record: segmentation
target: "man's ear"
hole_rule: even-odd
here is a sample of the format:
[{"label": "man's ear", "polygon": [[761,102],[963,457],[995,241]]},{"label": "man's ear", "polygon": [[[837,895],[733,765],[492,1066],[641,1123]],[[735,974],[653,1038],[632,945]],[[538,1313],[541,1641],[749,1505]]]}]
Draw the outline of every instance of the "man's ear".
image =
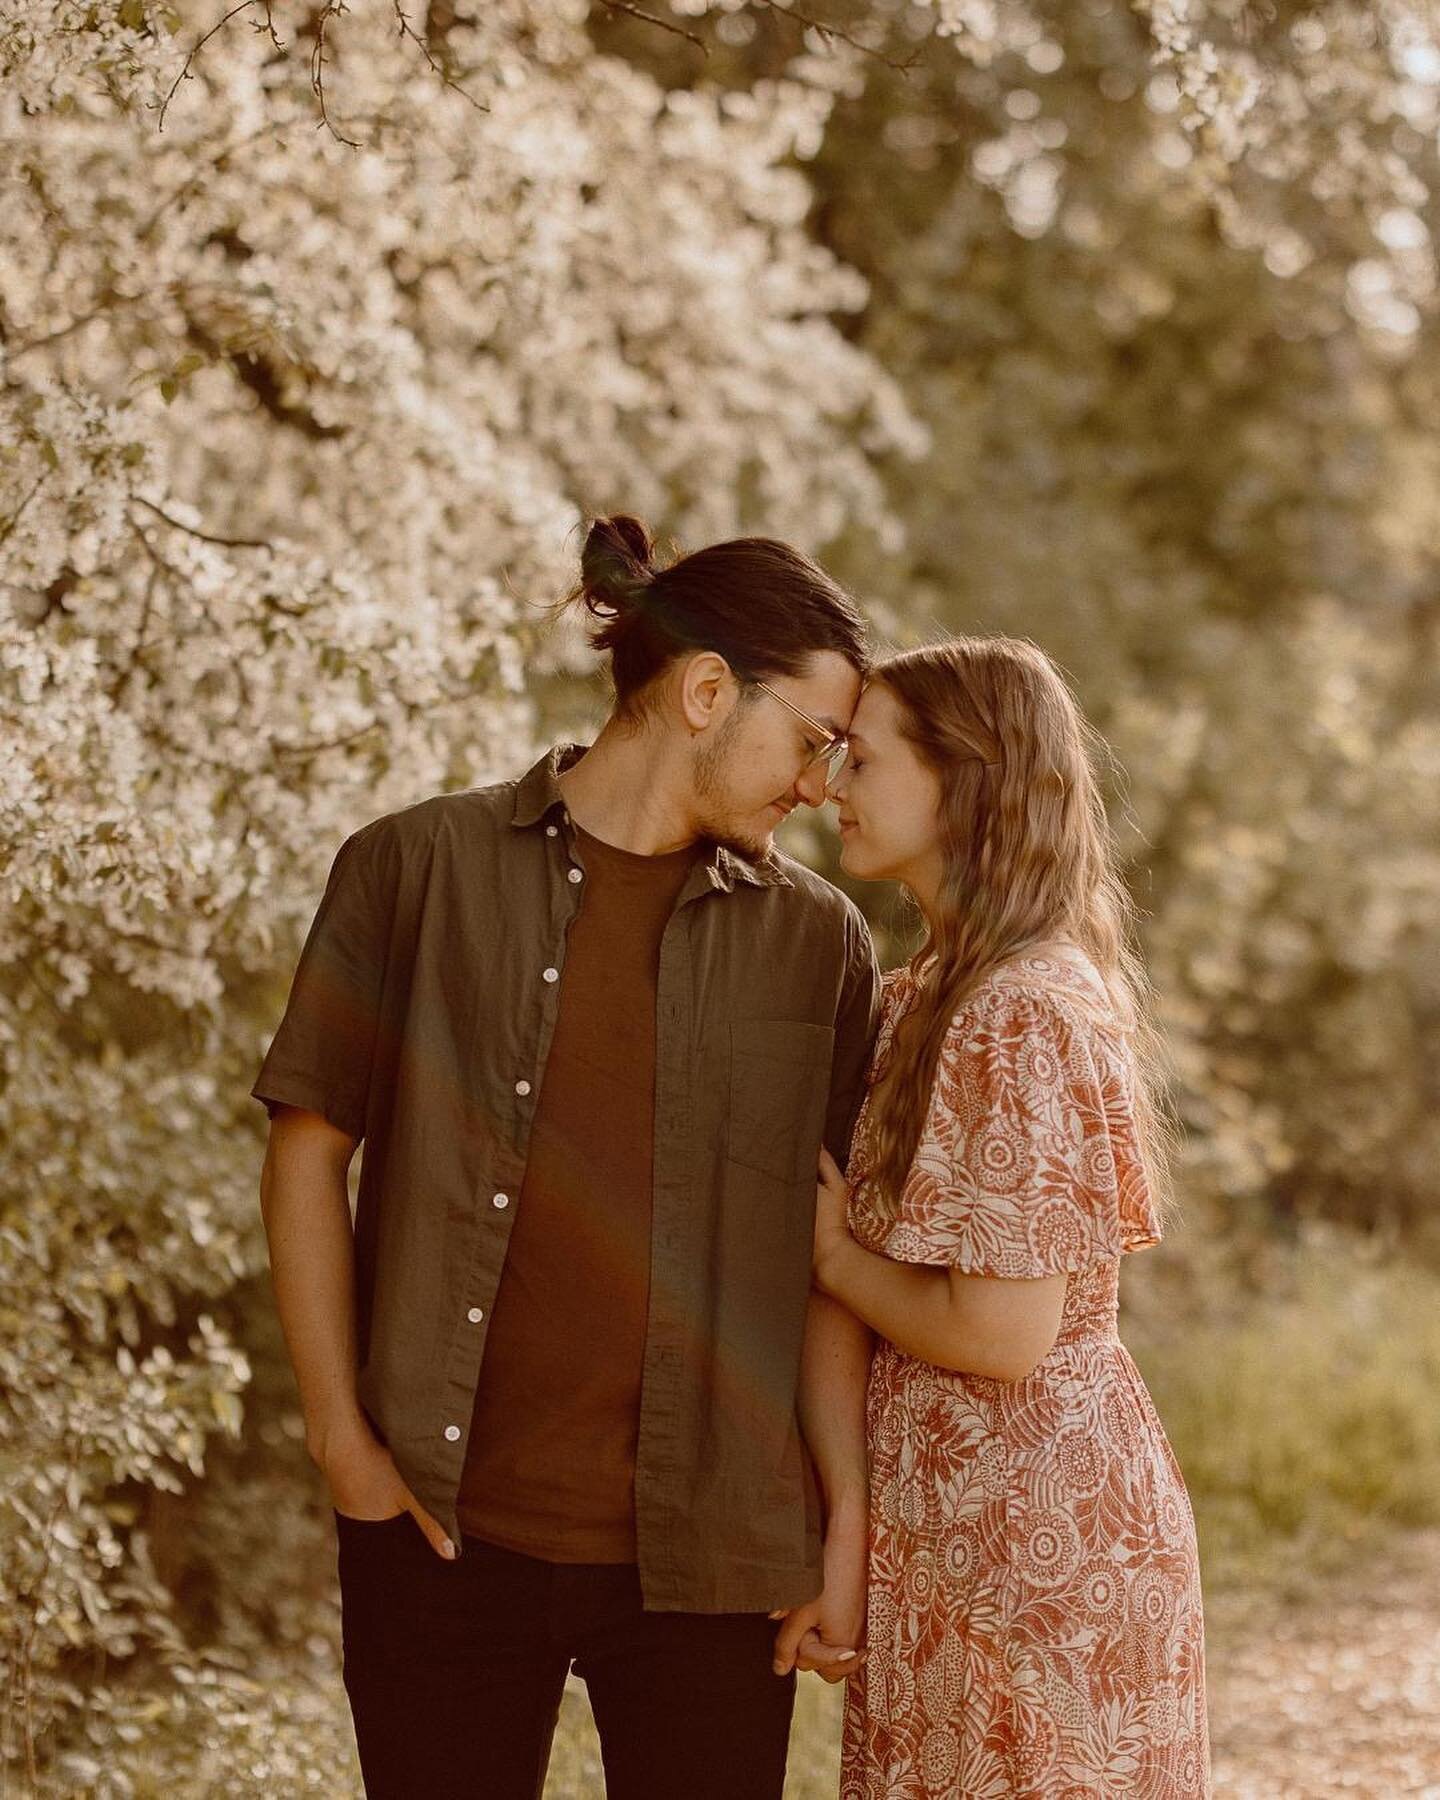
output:
[{"label": "man's ear", "polygon": [[686,724],[693,731],[702,731],[726,718],[736,702],[737,686],[728,662],[715,651],[702,651],[689,658],[680,669],[678,677],[678,697]]}]

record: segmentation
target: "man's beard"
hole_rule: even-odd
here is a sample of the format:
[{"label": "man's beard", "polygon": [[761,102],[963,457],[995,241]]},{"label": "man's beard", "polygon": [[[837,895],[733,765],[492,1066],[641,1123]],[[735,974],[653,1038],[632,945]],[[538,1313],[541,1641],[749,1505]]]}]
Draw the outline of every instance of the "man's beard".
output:
[{"label": "man's beard", "polygon": [[728,787],[725,777],[738,717],[732,711],[713,742],[698,747],[695,754],[694,777],[697,794],[706,805],[700,822],[703,835],[745,861],[757,861],[772,848],[769,831],[746,835],[726,803]]}]

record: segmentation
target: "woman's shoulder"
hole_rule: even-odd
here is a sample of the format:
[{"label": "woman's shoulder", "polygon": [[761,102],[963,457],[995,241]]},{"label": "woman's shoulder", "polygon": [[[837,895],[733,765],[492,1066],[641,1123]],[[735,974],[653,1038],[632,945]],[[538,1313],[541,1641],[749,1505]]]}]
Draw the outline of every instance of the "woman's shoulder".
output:
[{"label": "woman's shoulder", "polygon": [[1094,961],[1080,945],[1061,939],[1025,947],[997,963],[960,1005],[952,1025],[960,1033],[982,1020],[1013,1014],[1019,1024],[1027,1018],[1063,1022],[1071,1027],[1118,1026],[1119,1019],[1110,989]]},{"label": "woman's shoulder", "polygon": [[[1088,1034],[1093,1030],[1124,1033],[1123,1021],[1110,988],[1096,964],[1082,946],[1064,938],[1026,946],[996,963],[960,1002],[949,1025],[951,1045],[972,1036],[978,1026],[998,1027],[1007,1033],[1024,1030],[1027,1024]],[[882,976],[882,1012],[888,1020],[897,1021],[924,989],[926,971],[911,960],[890,969]]]}]

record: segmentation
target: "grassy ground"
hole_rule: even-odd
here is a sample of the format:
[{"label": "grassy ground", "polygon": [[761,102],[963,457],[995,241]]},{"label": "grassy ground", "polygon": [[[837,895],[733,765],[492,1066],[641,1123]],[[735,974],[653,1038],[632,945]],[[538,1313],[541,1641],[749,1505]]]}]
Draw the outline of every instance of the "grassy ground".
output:
[{"label": "grassy ground", "polygon": [[1219,1305],[1207,1324],[1125,1332],[1186,1477],[1196,1514],[1206,1589],[1300,1580],[1337,1571],[1394,1529],[1440,1524],[1440,1280],[1421,1267],[1365,1262],[1351,1250],[1319,1243],[1274,1264],[1273,1279],[1260,1295]]}]

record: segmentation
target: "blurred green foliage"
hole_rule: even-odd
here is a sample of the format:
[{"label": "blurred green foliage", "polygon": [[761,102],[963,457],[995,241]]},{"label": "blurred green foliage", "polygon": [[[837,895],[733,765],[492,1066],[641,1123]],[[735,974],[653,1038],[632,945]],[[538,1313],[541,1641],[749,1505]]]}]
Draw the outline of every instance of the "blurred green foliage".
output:
[{"label": "blurred green foliage", "polygon": [[1184,1470],[1196,1512],[1207,1584],[1307,1577],[1341,1566],[1390,1528],[1440,1524],[1440,1279],[1429,1269],[1358,1255],[1346,1240],[1322,1232],[1292,1254],[1274,1257],[1263,1292],[1211,1294],[1207,1306],[1166,1327],[1153,1316],[1127,1335]]}]

